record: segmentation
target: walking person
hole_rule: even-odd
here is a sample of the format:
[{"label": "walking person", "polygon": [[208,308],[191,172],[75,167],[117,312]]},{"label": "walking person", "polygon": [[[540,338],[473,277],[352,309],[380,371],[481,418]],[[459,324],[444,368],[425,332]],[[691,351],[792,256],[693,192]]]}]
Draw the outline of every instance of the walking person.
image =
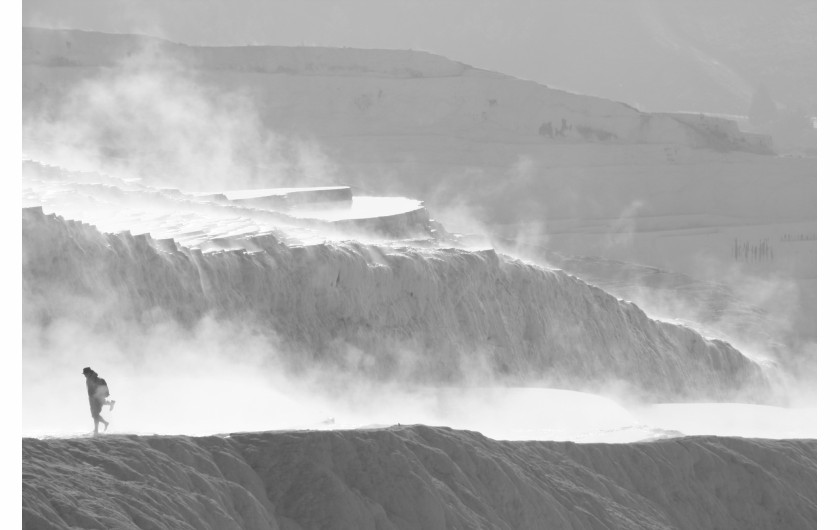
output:
[{"label": "walking person", "polygon": [[107,430],[109,423],[101,417],[101,412],[104,405],[109,405],[109,410],[113,410],[115,400],[106,400],[110,395],[106,381],[99,377],[97,373],[89,367],[85,367],[82,372],[86,379],[87,390],[89,399],[91,414],[95,423],[94,436],[99,434],[98,428],[100,422],[104,424],[103,432]]}]

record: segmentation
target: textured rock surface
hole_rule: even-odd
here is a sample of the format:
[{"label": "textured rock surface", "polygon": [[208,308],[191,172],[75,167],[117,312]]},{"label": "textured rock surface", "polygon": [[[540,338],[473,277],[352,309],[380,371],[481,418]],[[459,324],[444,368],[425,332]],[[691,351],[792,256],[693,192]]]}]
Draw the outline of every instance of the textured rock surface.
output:
[{"label": "textured rock surface", "polygon": [[411,425],[377,430],[248,433],[208,437],[108,436],[92,439],[23,439],[23,528],[171,529],[204,528],[236,529],[365,528],[558,528],[803,529],[816,527],[816,441],[697,437],[619,445],[494,441],[474,432]]}]

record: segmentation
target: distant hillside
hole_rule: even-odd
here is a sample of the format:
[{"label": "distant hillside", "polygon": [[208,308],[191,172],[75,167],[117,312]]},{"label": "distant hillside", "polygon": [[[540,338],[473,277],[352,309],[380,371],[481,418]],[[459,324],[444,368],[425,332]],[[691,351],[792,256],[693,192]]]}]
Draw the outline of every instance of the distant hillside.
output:
[{"label": "distant hillside", "polygon": [[477,69],[425,52],[266,46],[226,47],[192,47],[147,37],[66,30],[23,28],[24,108],[59,97],[77,79],[97,73],[94,69],[117,67],[143,55],[146,65],[162,58],[174,59],[182,65],[202,72],[208,83],[230,87],[231,76],[237,76],[237,84],[244,83],[259,103],[264,122],[279,129],[323,135],[350,134],[445,134],[474,139],[550,141],[554,143],[671,144],[728,151],[733,150],[770,153],[773,145],[769,137],[740,132],[736,123],[719,118],[641,112],[621,103],[552,89],[535,83]]},{"label": "distant hillside", "polygon": [[94,439],[23,439],[23,528],[194,529],[423,529],[428,528],[479,529],[702,529],[715,528],[762,529],[817,528],[816,441],[698,437],[629,444],[590,444],[494,441],[474,432],[419,426],[366,430],[245,433],[197,438],[181,436],[104,436]]},{"label": "distant hillside", "polygon": [[216,2],[206,10],[181,2],[132,2],[132,8],[96,0],[27,0],[23,6],[23,25],[80,28],[117,33],[153,31],[155,35],[197,45],[277,44],[294,45],[303,42],[334,46],[409,48],[427,50],[465,62],[567,90],[631,103],[649,111],[687,111],[746,116],[752,97],[760,87],[766,87],[780,106],[817,116],[817,0],[639,0],[628,2],[609,0],[573,0],[519,3],[462,0],[443,9],[430,3],[371,0],[364,3],[327,2],[328,8],[302,0],[287,0],[281,3],[247,0],[232,3]]}]

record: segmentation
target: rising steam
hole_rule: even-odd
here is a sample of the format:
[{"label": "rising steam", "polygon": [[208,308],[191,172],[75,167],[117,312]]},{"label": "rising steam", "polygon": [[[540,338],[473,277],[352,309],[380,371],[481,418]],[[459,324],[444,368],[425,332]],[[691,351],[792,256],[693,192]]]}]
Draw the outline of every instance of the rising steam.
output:
[{"label": "rising steam", "polygon": [[201,73],[189,68],[152,43],[110,68],[103,68],[95,75],[80,80],[48,98],[46,104],[27,110],[24,116],[24,151],[28,156],[75,169],[102,171],[119,176],[139,177],[148,183],[190,190],[214,190],[230,188],[275,187],[330,179],[334,168],[311,140],[304,141],[291,135],[286,137],[263,126],[255,96],[245,90],[212,89],[200,79]]}]

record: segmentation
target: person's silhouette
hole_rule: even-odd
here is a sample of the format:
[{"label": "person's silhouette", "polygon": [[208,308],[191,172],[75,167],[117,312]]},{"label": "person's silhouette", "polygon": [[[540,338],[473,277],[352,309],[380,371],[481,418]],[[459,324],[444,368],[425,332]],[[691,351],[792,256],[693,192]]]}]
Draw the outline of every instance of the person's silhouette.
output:
[{"label": "person's silhouette", "polygon": [[85,367],[82,372],[86,378],[87,390],[89,399],[91,414],[93,418],[95,427],[94,432],[94,436],[99,433],[98,428],[100,422],[104,424],[103,431],[107,431],[109,423],[101,417],[101,412],[103,405],[109,405],[111,411],[116,401],[105,399],[110,396],[109,390],[106,381],[102,378],[98,377],[97,373],[89,367]]}]

